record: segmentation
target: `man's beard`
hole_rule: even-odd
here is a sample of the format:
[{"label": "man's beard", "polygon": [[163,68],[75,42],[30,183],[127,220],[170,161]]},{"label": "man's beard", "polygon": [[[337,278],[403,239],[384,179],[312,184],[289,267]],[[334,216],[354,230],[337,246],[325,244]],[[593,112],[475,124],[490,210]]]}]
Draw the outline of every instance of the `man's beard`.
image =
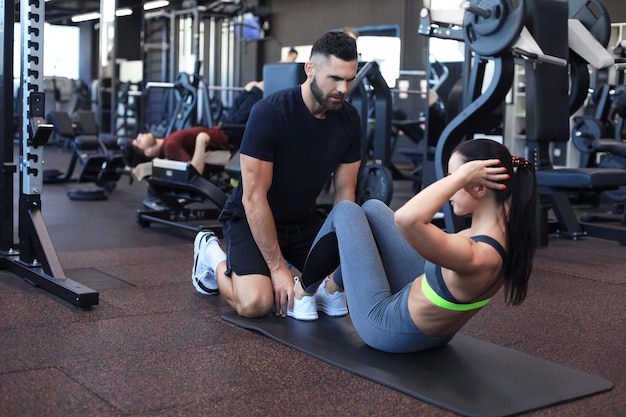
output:
[{"label": "man's beard", "polygon": [[330,111],[337,110],[343,105],[343,101],[345,96],[342,94],[336,94],[331,97],[341,98],[343,100],[337,104],[329,100],[329,96],[325,97],[322,92],[317,83],[314,76],[310,86],[313,96],[318,103],[325,109]]}]

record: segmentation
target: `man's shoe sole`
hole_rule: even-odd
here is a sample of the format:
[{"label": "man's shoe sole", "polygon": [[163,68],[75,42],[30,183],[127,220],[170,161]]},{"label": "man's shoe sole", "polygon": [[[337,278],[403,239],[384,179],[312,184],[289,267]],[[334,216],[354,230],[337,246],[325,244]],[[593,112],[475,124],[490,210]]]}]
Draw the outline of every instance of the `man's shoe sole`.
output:
[{"label": "man's shoe sole", "polygon": [[[205,286],[198,280],[196,280],[195,275],[196,270],[199,256],[199,252],[196,252],[196,243],[197,235],[195,240],[194,238],[194,261],[192,273],[192,282],[196,290],[200,293],[204,295],[215,295],[219,294],[219,289],[212,289]],[[216,235],[212,232],[206,232],[199,238],[201,239],[205,238],[208,234],[210,237]]]}]

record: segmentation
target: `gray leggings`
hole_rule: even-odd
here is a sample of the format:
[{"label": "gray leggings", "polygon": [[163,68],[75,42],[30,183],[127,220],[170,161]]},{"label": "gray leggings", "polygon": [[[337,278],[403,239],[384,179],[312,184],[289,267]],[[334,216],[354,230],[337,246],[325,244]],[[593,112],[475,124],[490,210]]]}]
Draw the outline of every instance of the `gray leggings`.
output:
[{"label": "gray leggings", "polygon": [[356,330],[365,343],[378,350],[396,353],[414,352],[440,346],[449,342],[454,335],[439,337],[427,337],[416,327],[410,316],[408,308],[408,298],[411,285],[415,278],[422,274],[424,269],[424,260],[408,243],[395,227],[392,210],[379,200],[368,200],[361,207],[352,202],[344,201],[337,204],[330,213],[315,240],[302,273],[302,282],[307,292],[314,292],[324,278],[341,264],[333,280],[345,290],[352,322]]}]

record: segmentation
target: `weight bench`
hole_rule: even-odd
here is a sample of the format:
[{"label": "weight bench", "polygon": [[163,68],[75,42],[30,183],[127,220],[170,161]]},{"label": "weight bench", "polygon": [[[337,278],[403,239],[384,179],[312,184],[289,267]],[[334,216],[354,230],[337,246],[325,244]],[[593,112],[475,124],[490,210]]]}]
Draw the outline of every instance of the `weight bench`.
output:
[{"label": "weight bench", "polygon": [[[148,180],[151,191],[160,199],[162,206],[154,210],[138,210],[136,214],[136,221],[141,227],[148,228],[152,222],[195,232],[210,228],[221,236],[221,225],[217,219],[229,196],[218,186],[199,174],[190,163],[156,158],[152,161],[152,173]],[[200,225],[192,225],[190,222],[207,221]]]},{"label": "weight bench", "polygon": [[[67,169],[65,173],[52,169],[44,170],[44,183],[59,183],[72,181],[80,183],[93,182],[102,189],[81,189],[68,191],[68,198],[76,200],[103,200],[107,198],[105,191],[112,191],[120,177],[124,167],[123,158],[112,158],[107,148],[97,135],[87,134],[80,134],[75,127],[69,115],[62,111],[49,111],[46,116],[46,121],[53,125],[55,134],[66,142],[72,150],[72,155]],[[78,161],[82,165],[77,178],[72,178]]]},{"label": "weight bench", "polygon": [[[618,188],[626,185],[626,170],[606,168],[554,168],[549,157],[551,143],[565,143],[570,140],[569,117],[577,109],[565,107],[563,103],[581,102],[580,97],[568,97],[568,91],[575,91],[582,96],[588,94],[580,85],[588,85],[589,74],[586,63],[603,62],[601,55],[595,60],[592,53],[603,54],[606,50],[587,29],[594,26],[596,21],[582,21],[583,26],[566,17],[573,11],[568,9],[568,3],[545,0],[535,0],[535,7],[529,9],[528,21],[535,30],[533,36],[545,53],[559,57],[567,57],[573,69],[568,77],[568,67],[556,65],[537,65],[532,62],[525,63],[526,83],[527,98],[526,107],[527,126],[526,137],[529,158],[534,162],[537,172],[537,181],[542,205],[540,244],[547,245],[548,224],[547,211],[551,207],[558,220],[557,234],[576,239],[582,236],[592,236],[619,241],[621,245],[626,245],[626,232],[614,228],[588,224],[581,224],[570,202],[568,193],[597,193]],[[582,41],[584,48],[579,49],[577,43]]]}]

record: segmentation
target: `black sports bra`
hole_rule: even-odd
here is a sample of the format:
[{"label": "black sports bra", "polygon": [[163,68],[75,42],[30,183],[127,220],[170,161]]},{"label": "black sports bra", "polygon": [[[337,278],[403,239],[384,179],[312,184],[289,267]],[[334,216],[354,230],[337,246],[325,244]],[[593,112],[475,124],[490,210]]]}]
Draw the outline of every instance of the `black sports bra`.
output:
[{"label": "black sports bra", "polygon": [[[457,300],[450,292],[443,278],[440,266],[426,260],[424,268],[425,277],[423,281],[422,289],[429,300],[440,306],[448,309],[461,310],[466,310],[470,308],[455,308],[454,305],[468,305],[473,304],[475,300],[480,298],[487,293],[500,281],[501,274],[494,280],[489,287],[471,301],[467,303],[463,303]],[[504,262],[506,262],[507,256],[505,251],[501,244],[490,236],[485,235],[471,236],[472,240],[489,244],[498,251]],[[478,308],[483,306],[486,302],[481,305],[477,305],[472,308]],[[441,299],[438,303],[436,299]]]}]

